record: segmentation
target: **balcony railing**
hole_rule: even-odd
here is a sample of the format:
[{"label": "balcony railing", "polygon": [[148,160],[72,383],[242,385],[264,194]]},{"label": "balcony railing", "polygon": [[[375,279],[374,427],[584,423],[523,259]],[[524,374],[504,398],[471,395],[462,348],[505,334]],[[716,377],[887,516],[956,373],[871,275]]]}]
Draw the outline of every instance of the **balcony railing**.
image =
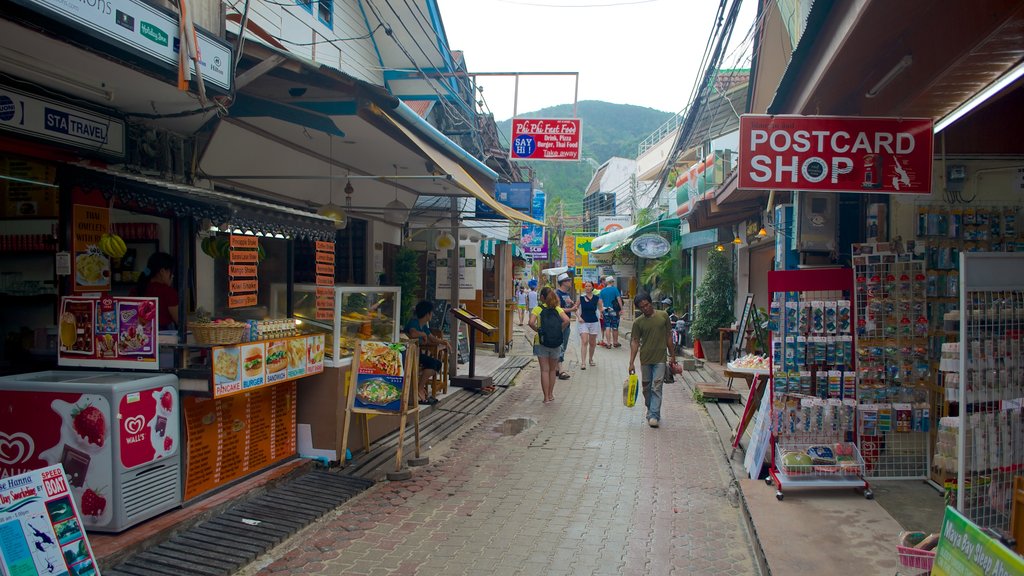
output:
[{"label": "balcony railing", "polygon": [[685,117],[686,111],[684,110],[671,118],[653,132],[638,145],[638,158],[643,155],[646,151],[655,146],[679,128]]}]

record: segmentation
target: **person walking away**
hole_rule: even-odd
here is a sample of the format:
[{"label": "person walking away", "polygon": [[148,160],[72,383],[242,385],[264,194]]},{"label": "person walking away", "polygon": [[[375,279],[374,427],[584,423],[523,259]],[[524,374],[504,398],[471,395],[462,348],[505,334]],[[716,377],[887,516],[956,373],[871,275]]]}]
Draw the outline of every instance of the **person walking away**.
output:
[{"label": "person walking away", "polygon": [[600,296],[603,306],[603,312],[605,332],[604,337],[605,347],[610,348],[618,348],[622,346],[619,342],[619,323],[621,311],[623,307],[622,296],[616,285],[616,281],[614,277],[610,276],[606,278],[606,286],[600,291]]},{"label": "person walking away", "polygon": [[563,368],[564,358],[571,334],[571,320],[573,316],[572,312],[578,309],[578,304],[574,303],[570,293],[572,282],[572,278],[566,273],[562,273],[557,277],[558,288],[556,292],[563,310],[570,319],[570,324],[565,327],[560,351],[558,369],[558,378],[565,380],[571,377]]},{"label": "person walking away", "polygon": [[596,366],[594,359],[594,353],[596,346],[596,340],[600,332],[600,322],[601,308],[598,297],[594,293],[594,284],[588,281],[584,283],[584,293],[580,297],[578,304],[579,308],[579,330],[581,346],[580,359],[581,370],[586,370],[588,360],[590,366]]},{"label": "person walking away", "polygon": [[527,294],[527,307],[529,311],[531,311],[538,306],[537,282],[536,279],[531,279],[528,284],[529,290]]},{"label": "person walking away", "polygon": [[544,287],[539,294],[541,304],[532,309],[529,320],[529,327],[537,333],[534,339],[534,355],[537,356],[540,369],[542,391],[544,398],[543,403],[548,404],[554,400],[553,389],[558,369],[558,359],[561,349],[561,341],[565,328],[569,326],[570,321],[563,309],[558,305],[559,301],[556,292],[549,287]]},{"label": "person walking away", "polygon": [[[433,308],[433,303],[428,301],[421,301],[414,307],[414,317],[409,320],[405,327],[405,332],[411,339],[416,339],[421,346],[425,344],[435,344],[450,347],[450,342],[442,338],[437,337],[431,334],[429,325],[432,318]],[[439,399],[431,396],[427,386],[429,379],[439,372],[443,365],[441,361],[423,352],[421,347],[419,354],[418,393],[419,404],[424,405],[436,404]]]},{"label": "person walking away", "polygon": [[676,354],[672,338],[670,321],[666,312],[654,309],[650,296],[645,293],[639,293],[634,300],[634,306],[642,312],[642,316],[634,321],[631,334],[630,348],[629,375],[635,374],[635,361],[639,352],[641,368],[640,377],[647,412],[646,416],[649,427],[656,428],[660,425],[663,383],[666,372],[666,351],[668,354],[669,364],[674,366]]},{"label": "person walking away", "polygon": [[518,323],[520,327],[524,325],[524,318],[527,308],[527,291],[523,286],[517,285],[516,295],[517,301]]}]

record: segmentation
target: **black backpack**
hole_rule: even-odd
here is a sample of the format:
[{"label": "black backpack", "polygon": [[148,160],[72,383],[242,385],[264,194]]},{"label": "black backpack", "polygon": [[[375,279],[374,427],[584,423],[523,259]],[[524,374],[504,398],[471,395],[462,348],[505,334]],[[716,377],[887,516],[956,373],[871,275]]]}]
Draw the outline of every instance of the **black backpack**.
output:
[{"label": "black backpack", "polygon": [[553,308],[542,307],[539,319],[539,340],[540,344],[546,347],[553,348],[560,347],[562,343],[563,332],[562,325],[562,320],[557,310]]}]

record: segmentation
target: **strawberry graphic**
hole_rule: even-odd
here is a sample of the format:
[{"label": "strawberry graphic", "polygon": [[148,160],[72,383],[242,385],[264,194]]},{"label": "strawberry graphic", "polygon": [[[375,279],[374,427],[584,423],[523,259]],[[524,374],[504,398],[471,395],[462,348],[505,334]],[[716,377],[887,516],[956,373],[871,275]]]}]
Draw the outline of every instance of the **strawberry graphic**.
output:
[{"label": "strawberry graphic", "polygon": [[75,431],[89,442],[99,447],[103,446],[105,440],[106,424],[104,415],[100,410],[90,404],[81,409],[77,407],[72,413],[73,420],[72,424]]},{"label": "strawberry graphic", "polygon": [[170,451],[173,445],[173,441],[171,437],[165,437],[163,445],[165,451]]},{"label": "strawberry graphic", "polygon": [[160,404],[162,408],[166,411],[170,412],[173,407],[173,399],[172,395],[169,391],[165,391],[160,397]]},{"label": "strawberry graphic", "polygon": [[82,513],[88,516],[98,517],[104,513],[107,502],[106,498],[96,491],[90,488],[83,493],[81,501],[81,507]]}]

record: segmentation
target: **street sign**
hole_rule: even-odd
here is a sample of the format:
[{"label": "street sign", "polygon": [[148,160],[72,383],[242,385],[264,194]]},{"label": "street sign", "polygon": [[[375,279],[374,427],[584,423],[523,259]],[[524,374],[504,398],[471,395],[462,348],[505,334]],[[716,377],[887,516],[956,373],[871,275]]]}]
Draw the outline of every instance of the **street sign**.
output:
[{"label": "street sign", "polygon": [[510,157],[514,160],[541,160],[578,161],[581,157],[581,119],[553,119],[517,118],[512,120],[512,144],[510,148]]}]

